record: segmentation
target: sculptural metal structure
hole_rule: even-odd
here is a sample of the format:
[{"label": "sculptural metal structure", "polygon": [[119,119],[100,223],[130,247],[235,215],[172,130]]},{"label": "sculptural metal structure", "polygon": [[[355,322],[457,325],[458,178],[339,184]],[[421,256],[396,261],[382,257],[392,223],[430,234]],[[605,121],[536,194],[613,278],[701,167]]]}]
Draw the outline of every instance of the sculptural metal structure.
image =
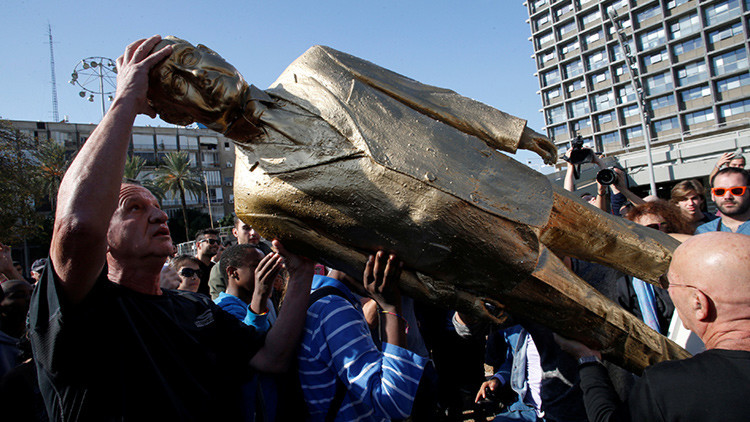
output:
[{"label": "sculptural metal structure", "polygon": [[683,358],[689,354],[595,291],[566,267],[557,256],[566,255],[606,265],[655,283],[665,273],[677,241],[659,232],[601,212],[553,185],[543,176],[497,151],[533,150],[550,163],[556,158],[554,144],[526,127],[526,122],[451,91],[420,83],[360,59],[326,47],[314,46],[299,58],[265,91],[247,84],[237,70],[209,48],[169,36],[161,43],[174,43],[172,56],[151,71],[149,101],[165,121],[184,125],[198,121],[234,140],[238,148],[235,175],[235,208],[238,215],[266,237],[280,238],[290,249],[355,276],[362,273],[367,255],[380,248],[396,252],[406,265],[399,285],[408,295],[452,309],[494,319],[493,306],[541,323],[562,335],[579,340],[602,351],[607,358],[634,372],[661,360]]}]

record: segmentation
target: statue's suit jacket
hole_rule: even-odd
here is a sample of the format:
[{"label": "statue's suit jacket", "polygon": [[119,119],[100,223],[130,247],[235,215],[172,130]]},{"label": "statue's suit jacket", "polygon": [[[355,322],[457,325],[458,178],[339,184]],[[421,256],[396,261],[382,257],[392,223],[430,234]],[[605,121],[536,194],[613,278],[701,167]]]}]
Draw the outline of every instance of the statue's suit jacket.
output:
[{"label": "statue's suit jacket", "polygon": [[[321,118],[338,132],[340,139],[326,144],[306,142],[305,135],[295,136],[295,145],[283,147],[286,160],[263,160],[263,154],[280,156],[279,144],[254,144],[252,150],[269,174],[288,172],[303,167],[341,159],[352,154],[364,154],[383,166],[414,178],[505,219],[533,227],[541,227],[547,222],[552,205],[552,188],[546,177],[498,151],[515,152],[527,122],[449,90],[423,84],[358,58],[324,46],[314,46],[293,62],[265,92],[253,88],[253,97],[261,102],[292,103]],[[295,130],[288,116],[277,116],[273,106],[259,116],[264,124],[287,132]]]}]

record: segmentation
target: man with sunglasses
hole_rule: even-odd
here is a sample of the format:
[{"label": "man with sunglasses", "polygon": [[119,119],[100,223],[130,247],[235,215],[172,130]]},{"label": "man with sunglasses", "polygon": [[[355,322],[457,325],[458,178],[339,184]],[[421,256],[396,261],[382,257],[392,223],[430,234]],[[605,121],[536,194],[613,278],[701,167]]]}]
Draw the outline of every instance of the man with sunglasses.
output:
[{"label": "man with sunglasses", "polygon": [[668,272],[669,292],[684,326],[699,336],[706,346],[706,351],[684,360],[662,362],[646,369],[631,391],[627,400],[622,404],[615,394],[606,371],[601,363],[601,353],[574,341],[556,338],[563,349],[579,359],[579,372],[589,421],[706,421],[711,420],[734,421],[746,421],[750,412],[750,331],[750,237],[734,233],[713,232],[698,236],[692,236],[676,249]]},{"label": "man with sunglasses", "polygon": [[719,171],[712,180],[711,196],[721,213],[721,217],[697,227],[695,234],[717,231],[740,233],[750,235],[750,198],[750,193],[747,188],[750,181],[750,173],[740,168],[728,167]]},{"label": "man with sunglasses", "polygon": [[215,263],[212,259],[217,255],[221,246],[221,240],[219,236],[219,231],[215,229],[202,229],[196,235],[196,258],[201,262],[200,267],[201,274],[200,277],[200,284],[197,292],[209,296],[209,278],[210,272]]}]

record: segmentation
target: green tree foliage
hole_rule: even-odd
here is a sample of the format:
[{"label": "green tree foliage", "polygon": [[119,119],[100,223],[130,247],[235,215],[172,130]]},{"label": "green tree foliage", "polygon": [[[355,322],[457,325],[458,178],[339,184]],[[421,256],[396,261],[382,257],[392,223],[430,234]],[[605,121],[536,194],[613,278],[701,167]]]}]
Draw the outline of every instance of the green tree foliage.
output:
[{"label": "green tree foliage", "polygon": [[72,160],[66,152],[65,145],[59,143],[49,139],[44,140],[38,140],[34,156],[37,166],[37,182],[42,194],[48,199],[53,211],[55,210],[56,199],[61,181]]},{"label": "green tree foliage", "polygon": [[186,213],[189,226],[185,231],[184,220],[177,218],[170,218],[168,224],[172,237],[173,242],[176,244],[182,243],[186,241],[194,240],[196,233],[200,230],[210,227],[210,218],[208,214],[193,208],[189,208]]},{"label": "green tree foliage", "polygon": [[180,152],[170,152],[164,156],[162,165],[157,168],[154,173],[155,174],[154,183],[165,192],[169,192],[180,198],[183,218],[183,226],[185,229],[185,236],[189,239],[187,208],[185,196],[185,192],[191,192],[200,197],[203,190],[203,185],[200,175],[190,167],[191,161],[186,152],[178,151]]},{"label": "green tree foliage", "polygon": [[0,241],[10,244],[18,242],[24,238],[38,234],[42,222],[40,216],[36,213],[35,204],[40,192],[35,182],[37,175],[37,169],[33,157],[33,153],[36,147],[35,141],[15,128],[8,122],[0,120],[0,181],[0,204]]},{"label": "green tree foliage", "polygon": [[149,173],[141,174],[146,163],[145,159],[139,156],[128,156],[125,165],[123,178],[123,182],[127,182],[131,183],[135,182],[140,184],[151,192],[157,199],[161,203],[165,198],[164,191],[151,179],[147,177],[151,174]]}]

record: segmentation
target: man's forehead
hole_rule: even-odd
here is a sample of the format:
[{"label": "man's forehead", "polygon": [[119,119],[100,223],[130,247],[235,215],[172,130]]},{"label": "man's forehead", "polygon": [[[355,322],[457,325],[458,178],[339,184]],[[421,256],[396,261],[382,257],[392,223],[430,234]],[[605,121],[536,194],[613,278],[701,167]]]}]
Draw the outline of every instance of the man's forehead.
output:
[{"label": "man's forehead", "polygon": [[720,186],[723,187],[731,187],[728,185],[735,186],[740,185],[744,185],[744,178],[741,174],[735,173],[726,173],[715,176],[714,181],[714,187]]},{"label": "man's forehead", "polygon": [[145,199],[156,202],[156,198],[154,196],[149,190],[142,186],[131,184],[122,184],[120,189],[119,198],[120,203],[130,199]]}]

